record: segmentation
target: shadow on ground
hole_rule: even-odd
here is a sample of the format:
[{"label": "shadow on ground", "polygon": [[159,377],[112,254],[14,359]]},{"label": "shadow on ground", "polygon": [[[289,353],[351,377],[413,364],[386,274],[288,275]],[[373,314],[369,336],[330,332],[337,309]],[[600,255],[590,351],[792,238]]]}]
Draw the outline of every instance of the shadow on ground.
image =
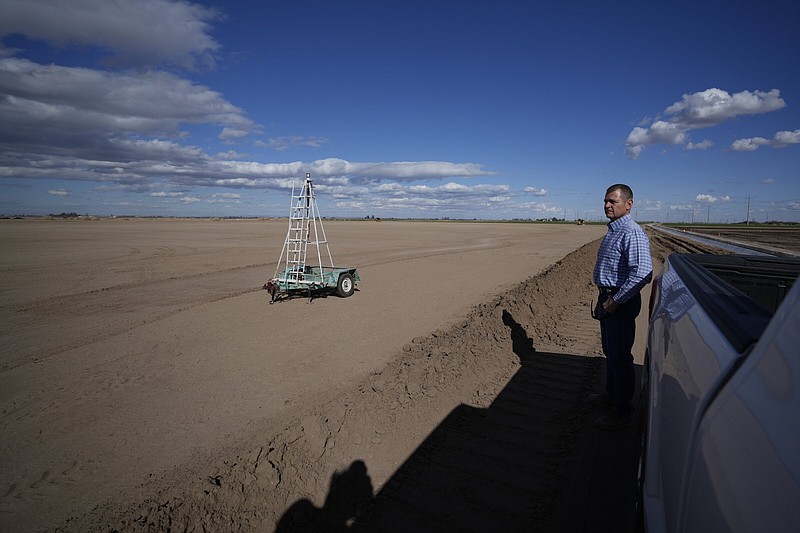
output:
[{"label": "shadow on ground", "polygon": [[633,531],[640,424],[612,432],[595,429],[592,421],[604,411],[589,404],[585,397],[602,383],[604,358],[537,352],[524,329],[504,310],[503,321],[511,335],[514,353],[520,358],[521,367],[487,409],[460,404],[437,427],[373,497],[366,464],[356,460],[346,472],[334,474],[324,507],[318,510],[307,499],[296,502],[281,518],[276,531],[378,531],[382,532],[471,531]]}]

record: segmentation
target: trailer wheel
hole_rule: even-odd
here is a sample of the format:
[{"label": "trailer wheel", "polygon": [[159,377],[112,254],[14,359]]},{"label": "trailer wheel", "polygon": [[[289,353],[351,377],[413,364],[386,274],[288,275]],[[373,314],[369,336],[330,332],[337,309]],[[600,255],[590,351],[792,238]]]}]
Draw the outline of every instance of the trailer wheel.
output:
[{"label": "trailer wheel", "polygon": [[354,291],[354,285],[353,276],[348,273],[342,273],[339,277],[336,290],[338,297],[348,297],[352,295]]}]

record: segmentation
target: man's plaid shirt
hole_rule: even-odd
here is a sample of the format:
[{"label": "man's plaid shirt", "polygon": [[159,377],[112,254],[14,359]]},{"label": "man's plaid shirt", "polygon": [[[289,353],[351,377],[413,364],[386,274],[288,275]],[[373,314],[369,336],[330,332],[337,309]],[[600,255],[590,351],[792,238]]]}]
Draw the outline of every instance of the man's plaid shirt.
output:
[{"label": "man's plaid shirt", "polygon": [[598,287],[617,288],[618,292],[613,297],[614,301],[621,304],[627,301],[640,291],[652,278],[652,263],[648,238],[641,227],[628,214],[608,224],[608,232],[601,243],[593,275],[593,281]]}]

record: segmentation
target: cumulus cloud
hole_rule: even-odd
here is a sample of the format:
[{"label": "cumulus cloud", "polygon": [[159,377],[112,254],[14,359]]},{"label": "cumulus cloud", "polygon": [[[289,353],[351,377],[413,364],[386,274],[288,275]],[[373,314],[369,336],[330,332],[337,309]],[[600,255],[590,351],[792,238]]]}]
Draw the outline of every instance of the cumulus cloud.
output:
[{"label": "cumulus cloud", "polygon": [[260,128],[243,111],[214,90],[171,73],[151,69],[165,63],[189,67],[208,61],[218,46],[208,35],[210,21],[218,16],[214,10],[190,3],[165,0],[143,0],[135,2],[72,0],[67,10],[58,0],[12,1],[0,5],[0,36],[18,34],[57,45],[98,47],[133,60],[142,69],[118,71],[40,63],[14,56],[19,50],[0,54],[0,154],[0,175],[28,178],[93,179],[132,182],[142,177],[131,167],[157,169],[213,160],[201,149],[176,142],[189,136],[186,127],[219,127],[219,139],[226,142],[242,139]]},{"label": "cumulus cloud", "polygon": [[545,203],[537,202],[526,202],[528,203],[523,203],[519,206],[521,211],[529,213],[535,216],[535,215],[550,216],[563,214],[563,210],[561,207]]},{"label": "cumulus cloud", "polygon": [[800,129],[792,131],[780,131],[776,133],[772,139],[768,139],[761,137],[745,138],[736,140],[731,144],[731,149],[735,151],[754,151],[763,146],[771,146],[775,148],[782,148],[791,145],[800,144]]},{"label": "cumulus cloud", "polygon": [[800,129],[792,131],[781,131],[776,133],[773,140],[773,146],[778,147],[782,147],[787,146],[791,144],[800,144]]},{"label": "cumulus cloud", "polygon": [[110,53],[110,61],[141,67],[148,67],[166,64],[189,68],[212,65],[219,45],[209,34],[211,23],[222,16],[216,10],[197,4],[167,0],[138,0],[134,2],[99,0],[70,0],[67,7],[62,0],[5,0],[0,8],[0,38],[15,32],[31,39],[44,41],[60,46],[70,45],[99,47]]},{"label": "cumulus cloud", "polygon": [[698,128],[716,125],[728,119],[743,115],[751,115],[760,114],[783,108],[786,104],[780,96],[780,91],[776,89],[767,92],[763,91],[742,91],[731,95],[727,92],[716,88],[707,90],[689,95],[684,94],[682,100],[668,107],[664,112],[668,115],[672,115],[677,122],[691,128]]},{"label": "cumulus cloud", "polygon": [[688,142],[684,148],[687,150],[705,150],[713,146],[713,142],[709,140],[704,140],[703,142],[697,143]]},{"label": "cumulus cloud", "polygon": [[524,192],[528,194],[532,194],[534,196],[546,196],[549,192],[545,189],[528,186],[524,188]]},{"label": "cumulus cloud", "polygon": [[459,196],[466,197],[489,196],[507,193],[510,188],[506,185],[500,185],[478,184],[469,186],[452,182],[437,186],[423,185],[406,185],[398,183],[381,184],[373,188],[371,192],[388,197],[404,197],[412,195],[425,196],[447,196],[452,197]]},{"label": "cumulus cloud", "polygon": [[488,210],[500,209],[512,200],[508,195],[509,189],[508,185],[479,184],[467,185],[451,182],[436,186],[421,184],[414,184],[393,183],[383,183],[368,189],[361,189],[347,200],[336,204],[341,207],[358,205],[392,213],[401,213],[405,216],[446,216],[467,213],[478,207]]},{"label": "cumulus cloud", "polygon": [[768,139],[760,137],[752,137],[754,138],[738,139],[732,143],[731,148],[735,151],[753,151],[757,150],[760,146],[767,145],[771,142]]},{"label": "cumulus cloud", "polygon": [[181,136],[181,124],[208,124],[221,126],[229,131],[249,132],[256,127],[241,109],[227,101],[217,92],[166,72],[114,73],[81,68],[39,64],[25,59],[3,58],[0,63],[0,113],[5,118],[0,124],[3,149],[13,151],[22,149],[38,153],[62,153],[66,150],[78,156],[95,157],[97,151],[113,153],[127,144],[146,143],[152,149],[172,149],[177,146],[165,140],[141,140],[155,137]]},{"label": "cumulus cloud", "polygon": [[[315,183],[322,187],[346,186],[356,187],[387,182],[409,183],[427,180],[449,180],[491,175],[496,174],[477,164],[439,161],[405,162],[353,162],[336,158],[321,159],[309,162],[265,163],[229,159],[209,155],[199,148],[181,146],[171,141],[106,139],[102,142],[103,150],[93,148],[66,150],[62,147],[36,153],[24,151],[25,146],[16,145],[10,146],[0,140],[0,177],[102,182],[97,190],[121,190],[150,193],[156,188],[171,187],[182,190],[194,187],[218,187],[232,189],[262,189],[285,190],[308,172],[314,176]],[[457,192],[459,186],[452,181],[439,191]]]},{"label": "cumulus cloud", "polygon": [[727,202],[731,200],[731,197],[727,195],[717,197],[712,195],[704,194],[697,194],[695,198],[696,202],[709,203],[715,203],[718,201],[723,202]]},{"label": "cumulus cloud", "polygon": [[[654,121],[650,126],[635,126],[626,139],[626,154],[629,159],[636,159],[647,146],[658,144],[684,144],[689,142],[688,134],[691,130],[714,126],[741,115],[752,115],[770,112],[785,107],[785,102],[780,96],[780,91],[776,89],[769,91],[743,91],[732,94],[717,88],[713,88],[691,94],[684,94],[681,100],[667,107],[663,114],[665,117]],[[704,141],[689,149],[704,149],[711,145],[703,145],[711,141]]]},{"label": "cumulus cloud", "polygon": [[69,194],[67,190],[61,189],[51,189],[47,191],[49,195],[58,196],[66,196]]},{"label": "cumulus cloud", "polygon": [[375,180],[390,179],[394,181],[405,181],[438,180],[456,177],[469,177],[491,175],[496,173],[483,169],[481,165],[470,163],[457,163],[441,161],[410,161],[388,162],[352,162],[337,158],[329,158],[315,161],[305,166],[311,172],[317,175],[333,177],[340,176],[347,176],[362,180]]}]

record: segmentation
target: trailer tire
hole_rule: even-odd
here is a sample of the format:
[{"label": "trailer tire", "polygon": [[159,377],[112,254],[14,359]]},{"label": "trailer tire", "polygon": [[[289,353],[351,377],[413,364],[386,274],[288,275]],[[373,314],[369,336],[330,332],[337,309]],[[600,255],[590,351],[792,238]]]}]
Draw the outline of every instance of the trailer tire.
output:
[{"label": "trailer tire", "polygon": [[348,297],[352,295],[355,289],[353,277],[350,273],[344,273],[339,276],[336,291],[338,296],[343,298]]}]

